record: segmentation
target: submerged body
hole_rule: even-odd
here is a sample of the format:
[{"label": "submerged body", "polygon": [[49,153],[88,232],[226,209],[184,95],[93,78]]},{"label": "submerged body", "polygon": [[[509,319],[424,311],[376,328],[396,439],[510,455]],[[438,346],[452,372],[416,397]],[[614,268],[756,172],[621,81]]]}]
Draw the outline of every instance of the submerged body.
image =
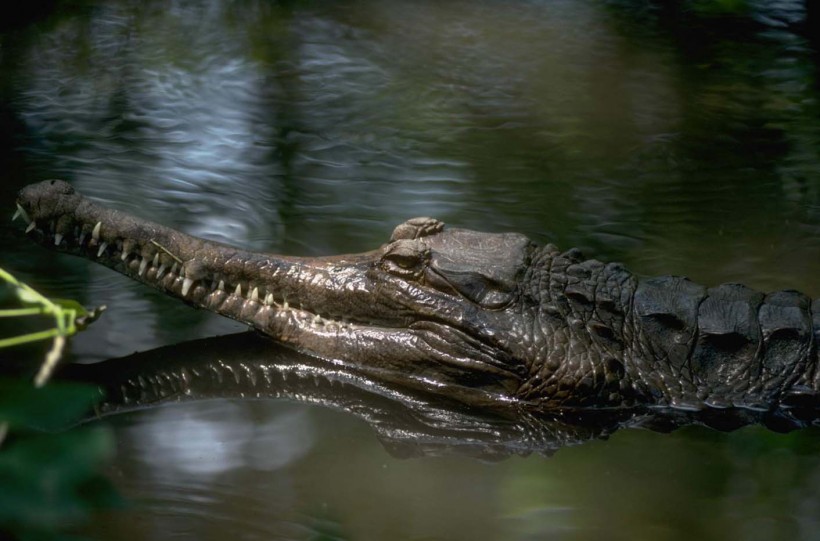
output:
[{"label": "submerged body", "polygon": [[93,203],[63,181],[46,181],[21,190],[17,209],[29,223],[27,234],[43,245],[87,257],[196,306],[239,320],[296,349],[394,381],[470,403],[486,404],[515,403],[542,409],[612,409],[652,406],[699,410],[706,408],[743,408],[767,410],[784,406],[816,410],[820,376],[817,369],[817,346],[820,341],[820,303],[792,290],[763,294],[734,283],[707,289],[678,276],[640,280],[620,265],[584,259],[575,251],[561,252],[552,245],[538,246],[519,233],[495,234],[447,228],[437,220],[419,217],[397,226],[387,244],[367,253],[329,257],[299,258],[251,252],[197,238]]}]

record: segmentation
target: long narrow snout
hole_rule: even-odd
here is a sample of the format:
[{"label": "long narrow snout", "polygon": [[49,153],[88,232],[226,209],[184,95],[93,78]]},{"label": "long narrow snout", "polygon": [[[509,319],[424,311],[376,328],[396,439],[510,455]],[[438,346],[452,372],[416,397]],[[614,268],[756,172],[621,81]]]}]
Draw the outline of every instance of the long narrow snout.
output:
[{"label": "long narrow snout", "polygon": [[[252,252],[191,236],[176,230],[101,205],[77,193],[70,184],[56,179],[25,187],[18,195],[16,215],[27,221],[26,233],[31,239],[47,247],[85,257],[194,306],[238,320],[294,348],[327,359],[396,374],[398,378],[427,387],[432,380],[444,387],[468,381],[468,394],[492,401],[516,391],[520,384],[522,366],[496,347],[496,340],[478,316],[477,304],[463,298],[450,286],[441,291],[417,280],[425,252],[404,254],[408,224],[416,231],[416,221],[407,222],[395,241],[375,250],[359,254],[304,258]],[[436,225],[419,234],[439,234],[444,225],[426,218],[422,225]]]}]

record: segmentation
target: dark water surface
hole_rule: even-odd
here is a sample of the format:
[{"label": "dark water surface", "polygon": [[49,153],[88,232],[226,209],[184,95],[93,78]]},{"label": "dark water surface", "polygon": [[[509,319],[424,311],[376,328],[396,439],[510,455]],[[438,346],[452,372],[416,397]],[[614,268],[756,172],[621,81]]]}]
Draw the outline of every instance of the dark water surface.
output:
[{"label": "dark water surface", "polygon": [[[820,297],[820,94],[817,43],[809,41],[802,2],[753,2],[743,16],[650,10],[644,2],[561,0],[539,2],[362,0],[331,2],[76,2],[58,5],[53,15],[0,32],[0,202],[11,217],[15,191],[29,182],[58,177],[111,206],[199,235],[255,249],[310,255],[367,250],[385,241],[394,225],[414,215],[432,215],[454,225],[489,231],[514,231],[564,247],[577,246],[598,259],[621,261],[640,274],[683,274],[707,285],[736,280],[762,290],[791,287]],[[111,476],[136,507],[98,520],[90,533],[99,538],[148,539],[820,539],[820,432],[808,430],[782,435],[754,427],[727,434],[693,426],[668,435],[632,430],[556,453],[491,463],[453,453],[417,459],[395,459],[360,419],[325,408],[285,401],[224,400],[155,409],[111,418],[120,449]],[[71,358],[85,363],[169,344],[243,329],[238,324],[191,310],[103,268],[37,248],[7,221],[0,226],[0,265],[49,294],[109,306],[109,313],[72,343]]]}]

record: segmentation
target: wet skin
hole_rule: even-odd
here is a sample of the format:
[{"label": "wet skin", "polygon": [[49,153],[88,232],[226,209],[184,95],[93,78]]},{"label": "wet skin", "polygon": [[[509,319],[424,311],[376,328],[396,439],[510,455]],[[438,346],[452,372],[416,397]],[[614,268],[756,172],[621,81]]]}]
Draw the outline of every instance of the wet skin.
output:
[{"label": "wet skin", "polygon": [[386,245],[361,254],[306,258],[251,252],[199,238],[102,206],[78,194],[67,182],[52,180],[28,186],[18,194],[18,213],[28,224],[26,235],[44,246],[86,257],[195,306],[239,320],[295,349],[393,381],[473,404],[513,404],[545,410],[616,409],[651,406],[696,410],[723,408],[769,410],[785,404],[814,409],[820,377],[816,370],[820,323],[820,303],[792,290],[763,294],[733,283],[707,289],[678,276],[639,280],[621,265],[585,259],[576,251],[561,252],[552,245],[538,246],[519,233],[494,234],[451,228],[432,218],[415,218],[396,227]]}]

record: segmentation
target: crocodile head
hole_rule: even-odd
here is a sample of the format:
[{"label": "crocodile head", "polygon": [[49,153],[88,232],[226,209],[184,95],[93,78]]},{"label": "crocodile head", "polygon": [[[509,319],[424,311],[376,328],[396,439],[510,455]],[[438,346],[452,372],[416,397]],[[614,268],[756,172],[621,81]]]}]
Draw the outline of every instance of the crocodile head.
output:
[{"label": "crocodile head", "polygon": [[239,320],[285,344],[333,362],[351,365],[387,380],[394,380],[473,403],[513,402],[522,397],[521,390],[531,377],[538,354],[530,333],[538,303],[530,297],[524,279],[538,249],[521,234],[491,234],[451,228],[432,218],[415,218],[396,227],[388,242],[378,249],[360,254],[325,257],[292,257],[252,252],[202,239],[104,207],[80,195],[66,181],[50,180],[26,187],[18,194],[18,213],[28,222],[27,235],[44,246],[89,258],[190,304]]}]

